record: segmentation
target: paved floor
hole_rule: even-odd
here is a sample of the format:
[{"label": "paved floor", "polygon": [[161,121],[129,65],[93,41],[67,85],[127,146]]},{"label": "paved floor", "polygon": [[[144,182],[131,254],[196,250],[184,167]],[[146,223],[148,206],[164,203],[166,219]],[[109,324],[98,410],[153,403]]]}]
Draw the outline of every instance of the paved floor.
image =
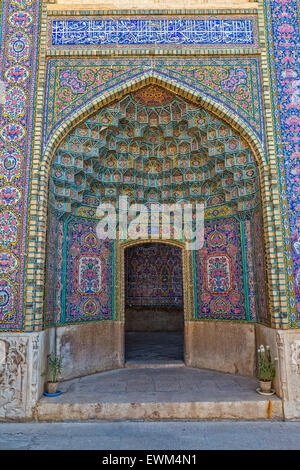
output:
[{"label": "paved floor", "polygon": [[163,368],[119,369],[70,380],[61,383],[59,387],[63,394],[54,398],[43,397],[40,402],[63,403],[97,403],[152,402],[188,402],[211,401],[252,401],[265,401],[266,398],[256,394],[257,380],[253,377],[247,377],[207,370],[185,367],[175,367]]},{"label": "paved floor", "polygon": [[141,332],[127,332],[125,336],[125,351],[127,364],[145,364],[154,363],[156,364],[177,363],[183,362],[183,332],[176,333],[158,332],[153,333]]},{"label": "paved floor", "polygon": [[58,450],[109,450],[161,450],[220,449],[300,449],[300,422],[217,422],[213,421],[191,422],[124,422],[36,423],[0,423],[0,450],[7,449]]},{"label": "paved floor", "polygon": [[36,419],[40,421],[46,421],[107,420],[161,420],[180,419],[185,420],[196,419],[245,419],[249,420],[268,419],[282,419],[282,401],[275,396],[267,397],[256,394],[257,380],[252,377],[246,377],[206,370],[189,368],[184,366],[178,367],[161,366],[156,368],[125,368],[71,380],[60,384],[60,389],[63,393],[57,397],[43,397],[38,403],[35,413]]}]

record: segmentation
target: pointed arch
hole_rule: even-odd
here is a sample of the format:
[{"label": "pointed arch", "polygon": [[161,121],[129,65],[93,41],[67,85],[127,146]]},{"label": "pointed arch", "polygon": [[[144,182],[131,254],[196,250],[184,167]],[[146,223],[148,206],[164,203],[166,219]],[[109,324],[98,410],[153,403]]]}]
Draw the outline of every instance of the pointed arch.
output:
[{"label": "pointed arch", "polygon": [[[29,253],[35,253],[34,257],[29,256],[27,266],[27,279],[31,280],[27,287],[26,297],[27,299],[25,324],[28,317],[30,320],[28,329],[42,329],[42,321],[44,264],[40,261],[45,259],[46,231],[48,199],[48,183],[52,158],[58,146],[63,139],[74,127],[101,108],[130,93],[151,84],[159,85],[211,113],[228,124],[243,137],[252,151],[259,169],[262,201],[269,290],[270,307],[273,318],[273,325],[281,327],[280,310],[287,311],[286,288],[282,286],[282,278],[280,278],[284,264],[284,256],[281,250],[277,251],[277,247],[281,246],[282,234],[277,227],[275,231],[274,222],[280,215],[278,207],[271,202],[279,200],[279,193],[277,181],[272,178],[266,154],[256,134],[242,118],[236,115],[225,105],[218,102],[210,96],[195,90],[173,79],[168,78],[157,72],[148,72],[135,79],[129,79],[124,83],[102,93],[75,111],[55,129],[42,155],[33,162],[33,182],[30,203],[29,227],[30,227],[28,247]],[[39,313],[36,317],[35,326],[32,318],[32,306],[34,302]],[[37,303],[36,298],[40,299]]]},{"label": "pointed arch", "polygon": [[54,129],[43,153],[40,163],[40,170],[43,174],[47,167],[57,147],[63,138],[77,125],[99,109],[122,97],[147,85],[154,84],[161,86],[183,98],[190,101],[206,110],[211,112],[227,123],[241,135],[245,138],[255,157],[258,167],[267,165],[267,159],[261,143],[254,131],[250,128],[248,123],[239,116],[235,114],[225,105],[220,103],[209,95],[189,87],[177,80],[166,77],[158,72],[147,72],[134,79],[129,79],[121,85],[117,85],[111,89],[96,96],[85,105],[82,105]]}]

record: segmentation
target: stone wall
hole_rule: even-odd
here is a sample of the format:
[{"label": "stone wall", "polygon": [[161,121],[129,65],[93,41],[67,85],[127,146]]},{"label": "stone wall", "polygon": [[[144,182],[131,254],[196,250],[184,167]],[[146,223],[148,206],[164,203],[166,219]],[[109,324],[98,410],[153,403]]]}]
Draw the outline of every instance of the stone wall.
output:
[{"label": "stone wall", "polygon": [[57,352],[63,356],[64,360],[64,365],[62,375],[62,380],[67,380],[72,378],[91,374],[102,371],[123,367],[124,365],[124,323],[115,321],[106,321],[98,323],[90,323],[86,325],[76,325],[64,326],[56,329],[56,342]]},{"label": "stone wall", "polygon": [[255,336],[255,325],[250,323],[245,323],[214,321],[190,321],[185,323],[185,361],[188,366],[216,370],[229,373],[251,376],[255,375],[256,359]]},{"label": "stone wall", "polygon": [[167,307],[160,306],[156,307],[127,307],[125,310],[125,327],[126,331],[139,332],[137,331],[148,332],[160,332],[183,331],[184,325],[184,316],[182,307]]}]

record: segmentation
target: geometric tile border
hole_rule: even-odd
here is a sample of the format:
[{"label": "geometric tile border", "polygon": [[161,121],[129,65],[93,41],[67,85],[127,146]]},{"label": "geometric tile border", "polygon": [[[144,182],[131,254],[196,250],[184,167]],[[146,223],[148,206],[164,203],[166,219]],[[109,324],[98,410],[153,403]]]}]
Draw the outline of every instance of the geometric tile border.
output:
[{"label": "geometric tile border", "polygon": [[278,179],[280,186],[282,217],[282,224],[284,236],[284,249],[285,253],[288,291],[290,310],[290,327],[295,328],[300,327],[300,227],[299,222],[300,216],[299,191],[300,175],[299,164],[300,158],[299,145],[300,139],[299,135],[300,125],[299,101],[300,83],[299,13],[297,0],[279,0],[275,1],[265,0],[265,14],[266,22],[268,61],[271,87],[272,107],[274,122],[274,128],[278,166]]},{"label": "geometric tile border", "polygon": [[[2,305],[0,305],[0,331],[21,331],[24,327],[24,278],[28,237],[27,228],[32,150],[34,131],[34,124],[35,102],[37,83],[37,64],[39,44],[41,1],[17,0],[3,0],[1,16],[1,49],[0,78],[6,84],[6,97],[5,104],[0,106],[0,186],[2,193],[19,195],[18,200],[0,200],[0,211],[2,215],[2,225],[5,220],[10,223],[13,230],[18,227],[14,235],[4,227],[6,244],[5,249],[8,253],[1,252],[1,257],[6,256],[6,272],[0,274],[0,283],[2,287]],[[9,209],[10,214],[3,212],[3,208]],[[5,298],[9,299],[6,304]]]}]

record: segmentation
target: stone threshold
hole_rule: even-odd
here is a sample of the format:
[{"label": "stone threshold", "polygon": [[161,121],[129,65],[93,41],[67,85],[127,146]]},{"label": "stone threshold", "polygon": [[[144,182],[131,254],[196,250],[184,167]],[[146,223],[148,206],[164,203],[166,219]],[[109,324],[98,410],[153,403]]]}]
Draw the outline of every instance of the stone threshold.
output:
[{"label": "stone threshold", "polygon": [[177,402],[145,403],[141,402],[129,403],[51,403],[38,403],[34,416],[37,421],[58,421],[103,420],[111,421],[114,420],[243,420],[247,421],[252,420],[283,420],[282,402],[278,399],[272,399],[264,401],[252,401],[216,402],[212,401],[208,402]]},{"label": "stone threshold", "polygon": [[38,421],[117,420],[284,420],[282,400],[276,396],[264,397],[256,393],[257,381],[254,377],[249,377],[183,366],[171,367],[169,363],[166,367],[132,367],[113,370],[70,380],[60,383],[59,388],[63,393],[57,397],[42,397],[35,408],[33,417]]},{"label": "stone threshold", "polygon": [[144,369],[151,368],[149,369],[158,368],[164,368],[181,367],[185,367],[185,363],[183,361],[165,362],[167,363],[159,362],[151,362],[147,363],[143,362],[133,362],[129,361],[125,363],[125,368],[129,368],[134,369],[138,368],[140,369]]}]

